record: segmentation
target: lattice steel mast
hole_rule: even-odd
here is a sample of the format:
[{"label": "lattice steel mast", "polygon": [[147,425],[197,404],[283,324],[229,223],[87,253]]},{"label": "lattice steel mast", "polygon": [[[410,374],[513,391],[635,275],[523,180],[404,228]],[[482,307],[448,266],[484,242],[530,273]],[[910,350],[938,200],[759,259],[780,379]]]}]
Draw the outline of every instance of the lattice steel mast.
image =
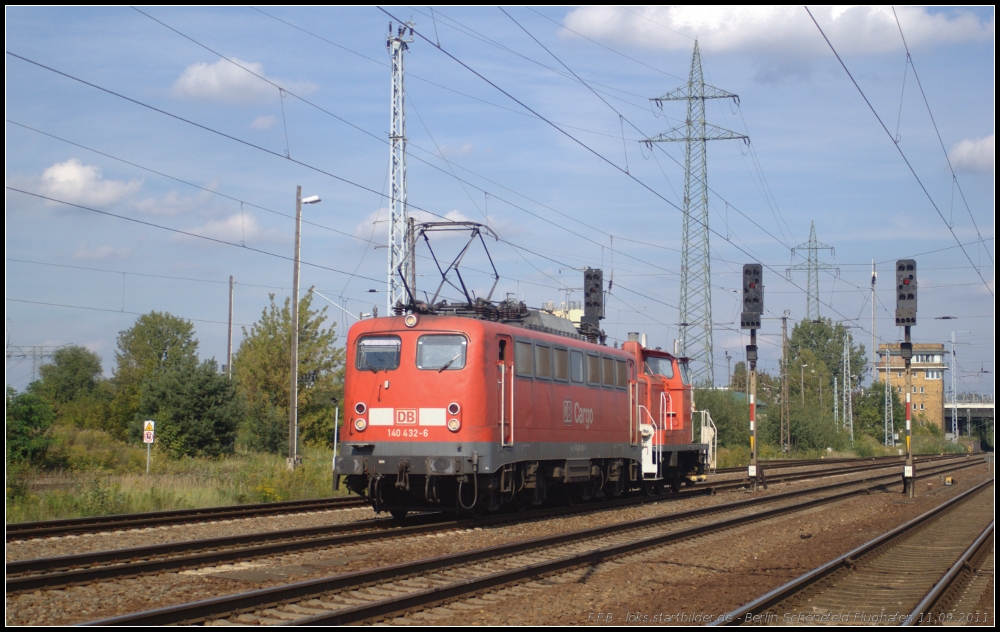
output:
[{"label": "lattice steel mast", "polygon": [[789,266],[786,270],[786,275],[790,280],[792,271],[807,269],[807,319],[815,320],[820,318],[819,307],[819,288],[818,275],[820,269],[835,269],[839,277],[839,267],[819,262],[818,255],[818,250],[830,250],[835,256],[835,249],[831,246],[820,243],[816,240],[815,223],[811,221],[810,236],[809,241],[793,248],[792,253],[793,258],[796,250],[807,250],[807,262]]},{"label": "lattice steel mast", "polygon": [[696,39],[688,83],[664,95],[650,100],[662,107],[663,101],[687,101],[687,115],[685,124],[645,140],[650,144],[656,142],[685,142],[685,173],[679,313],[680,352],[696,361],[692,368],[692,380],[714,386],[714,362],[712,326],[707,167],[707,152],[706,141],[740,139],[748,141],[748,137],[707,123],[705,119],[705,99],[733,98],[738,105],[738,96],[704,83],[699,48]]},{"label": "lattice steel mast", "polygon": [[388,282],[387,315],[392,313],[392,309],[397,303],[408,304],[409,298],[406,293],[402,278],[410,279],[410,259],[407,254],[407,236],[408,222],[406,168],[406,141],[404,71],[404,53],[413,41],[413,23],[398,26],[394,36],[391,21],[386,45],[392,57],[391,66],[392,72],[390,146],[390,211],[387,278]]}]

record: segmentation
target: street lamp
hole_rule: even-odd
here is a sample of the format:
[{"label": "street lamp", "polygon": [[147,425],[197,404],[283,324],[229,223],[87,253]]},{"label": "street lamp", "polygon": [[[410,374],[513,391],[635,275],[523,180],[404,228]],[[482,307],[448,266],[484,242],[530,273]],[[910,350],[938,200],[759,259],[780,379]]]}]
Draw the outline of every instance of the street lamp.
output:
[{"label": "street lamp", "polygon": [[297,186],[296,195],[296,219],[294,253],[293,282],[293,293],[291,303],[291,329],[291,369],[289,419],[289,447],[287,463],[288,469],[294,470],[299,462],[297,451],[298,375],[298,351],[299,331],[298,304],[300,269],[301,224],[302,204],[314,204],[321,201],[319,196],[311,196],[303,199],[301,193],[301,186]]},{"label": "street lamp", "polygon": [[802,400],[802,404],[804,407],[804,368],[808,366],[808,364],[802,364],[800,367],[800,392]]}]

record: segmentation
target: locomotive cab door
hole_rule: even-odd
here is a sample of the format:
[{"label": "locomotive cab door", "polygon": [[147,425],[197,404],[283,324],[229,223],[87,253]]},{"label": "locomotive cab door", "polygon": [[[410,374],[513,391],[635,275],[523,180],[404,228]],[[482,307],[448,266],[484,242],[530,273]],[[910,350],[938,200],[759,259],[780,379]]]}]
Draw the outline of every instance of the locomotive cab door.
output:
[{"label": "locomotive cab door", "polygon": [[501,447],[512,447],[514,439],[514,345],[511,336],[497,336],[496,347],[497,354],[498,418]]}]

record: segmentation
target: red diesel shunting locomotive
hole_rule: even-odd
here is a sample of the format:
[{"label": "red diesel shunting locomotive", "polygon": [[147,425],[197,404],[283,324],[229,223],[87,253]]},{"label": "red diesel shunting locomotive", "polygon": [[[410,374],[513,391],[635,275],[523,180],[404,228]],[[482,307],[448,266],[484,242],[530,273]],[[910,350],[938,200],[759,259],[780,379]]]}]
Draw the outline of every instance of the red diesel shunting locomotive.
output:
[{"label": "red diesel shunting locomotive", "polygon": [[705,472],[708,445],[692,443],[692,396],[687,374],[687,359],[644,347],[635,333],[618,349],[595,343],[601,338],[585,326],[578,330],[571,321],[508,300],[495,306],[481,299],[460,309],[434,309],[422,304],[410,314],[358,321],[348,332],[345,389],[346,421],[336,470],[353,492],[368,496],[375,511],[389,511],[397,517],[418,509],[496,510],[508,502],[520,508],[554,499],[585,499],[619,495],[634,489],[656,494],[665,484],[676,490],[682,482],[692,482]]}]

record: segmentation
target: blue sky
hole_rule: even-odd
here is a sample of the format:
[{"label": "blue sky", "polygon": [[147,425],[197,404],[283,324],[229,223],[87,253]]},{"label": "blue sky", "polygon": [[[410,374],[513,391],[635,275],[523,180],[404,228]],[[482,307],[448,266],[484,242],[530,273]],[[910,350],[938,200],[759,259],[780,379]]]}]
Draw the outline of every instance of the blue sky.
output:
[{"label": "blue sky", "polygon": [[[741,265],[753,261],[764,263],[766,315],[761,333],[761,369],[777,373],[781,314],[789,310],[793,323],[806,316],[805,272],[784,275],[814,221],[818,240],[835,248],[820,259],[840,270],[820,274],[821,315],[852,324],[857,340],[870,347],[872,329],[869,290],[872,259],[878,264],[876,330],[880,343],[902,338],[893,321],[892,264],[899,258],[917,258],[921,287],[916,342],[947,342],[957,330],[960,391],[994,392],[995,19],[993,9],[897,9],[899,27],[890,9],[813,9],[813,14],[888,130],[887,135],[803,8],[507,8],[389,8],[395,18],[414,21],[419,35],[406,56],[409,202],[433,215],[489,223],[504,241],[489,243],[501,280],[495,296],[515,293],[530,305],[581,299],[579,267],[602,267],[614,282],[603,327],[614,342],[644,330],[653,345],[670,348],[677,337],[683,147],[662,145],[651,153],[640,141],[684,122],[684,104],[653,108],[648,101],[686,82],[694,37],[699,39],[706,82],[738,95],[741,102],[709,101],[708,121],[751,137],[751,148],[733,140],[708,144],[716,380],[724,382],[727,352],[738,360],[747,341],[737,322]],[[193,320],[203,356],[225,361],[229,275],[236,278],[235,322],[249,326],[268,304],[268,293],[290,294],[295,186],[324,200],[304,210],[302,288],[313,286],[354,313],[385,309],[390,72],[385,42],[390,16],[375,8],[152,8],[20,8],[6,10],[6,74],[6,330],[9,346],[82,344],[100,354],[110,376],[117,334],[152,309]],[[479,294],[488,290],[487,262],[479,252],[470,254],[468,279]],[[23,389],[31,377],[31,360],[7,360],[7,384]],[[144,222],[139,223],[15,192],[12,188]],[[418,287],[433,282],[429,260],[420,256]],[[343,334],[346,317],[331,305],[329,314]],[[500,88],[504,93],[451,58],[444,50]],[[198,239],[152,225],[220,240]],[[900,28],[912,54],[908,65]],[[443,240],[444,253],[459,242]]]}]

